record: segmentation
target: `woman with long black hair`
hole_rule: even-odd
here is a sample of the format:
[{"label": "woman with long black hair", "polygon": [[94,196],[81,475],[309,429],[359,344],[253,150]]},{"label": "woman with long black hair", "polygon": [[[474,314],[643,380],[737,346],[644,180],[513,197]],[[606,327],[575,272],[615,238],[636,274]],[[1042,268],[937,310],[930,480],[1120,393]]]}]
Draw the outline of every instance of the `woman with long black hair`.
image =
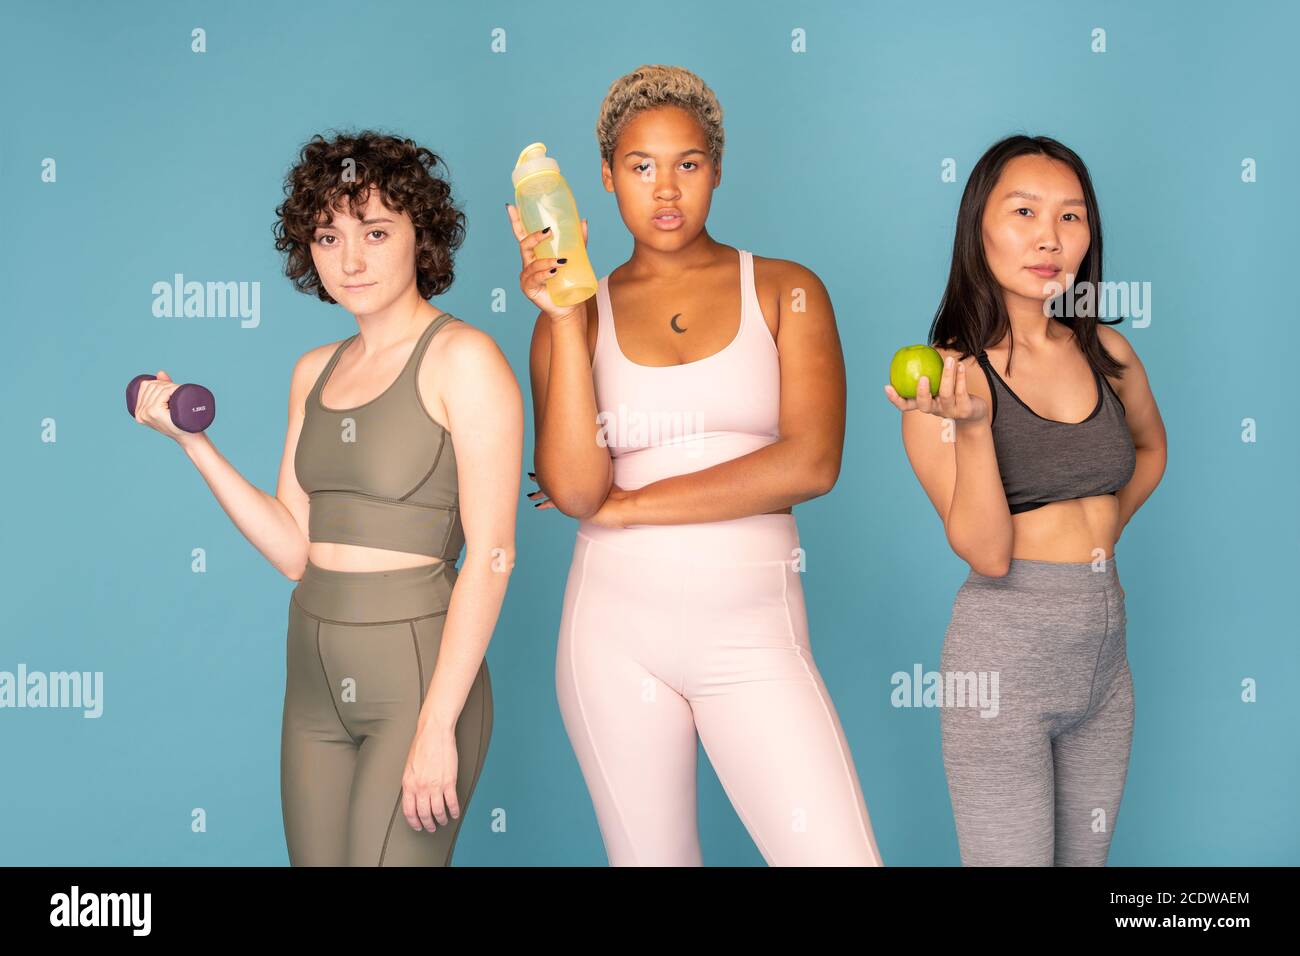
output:
[{"label": "woman with long black hair", "polygon": [[[1075,152],[1049,137],[1012,136],[992,146],[974,167],[960,203],[949,281],[927,339],[945,360],[937,397],[923,377],[912,400],[885,386],[886,397],[901,410],[905,451],[956,552],[972,568],[956,597],[940,660],[946,686],[959,689],[941,708],[943,754],[964,865],[1104,865],[1127,774],[1134,714],[1132,680],[1127,661],[1125,599],[1113,551],[1122,530],[1159,482],[1166,460],[1165,431],[1142,365],[1127,340],[1094,313],[1102,281],[1102,235],[1098,206],[1087,169]],[[970,374],[973,355],[984,375]]]}]

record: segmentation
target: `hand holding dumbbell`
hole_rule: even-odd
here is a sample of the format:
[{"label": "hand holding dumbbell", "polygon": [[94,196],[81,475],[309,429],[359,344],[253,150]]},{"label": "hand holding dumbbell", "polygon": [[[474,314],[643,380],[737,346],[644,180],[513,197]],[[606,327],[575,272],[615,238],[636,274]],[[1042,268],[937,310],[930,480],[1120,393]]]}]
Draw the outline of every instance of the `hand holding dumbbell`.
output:
[{"label": "hand holding dumbbell", "polygon": [[139,422],[150,426],[176,439],[182,438],[182,433],[196,433],[205,430],[215,418],[215,398],[205,386],[191,383],[175,384],[164,371],[160,370],[157,376],[146,374],[137,375],[126,387],[126,401],[128,413]]}]

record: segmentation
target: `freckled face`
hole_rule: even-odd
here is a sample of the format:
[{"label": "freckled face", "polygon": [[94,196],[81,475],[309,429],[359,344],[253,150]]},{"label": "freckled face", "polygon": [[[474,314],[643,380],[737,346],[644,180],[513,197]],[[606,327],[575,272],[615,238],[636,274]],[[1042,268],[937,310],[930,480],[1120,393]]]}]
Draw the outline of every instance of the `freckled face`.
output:
[{"label": "freckled face", "polygon": [[396,301],[402,293],[416,281],[415,258],[415,228],[408,214],[392,211],[383,202],[379,190],[371,189],[361,220],[355,218],[347,208],[334,209],[332,221],[327,224],[324,210],[319,216],[311,250],[314,265],[327,292],[342,306],[355,314],[373,313]]},{"label": "freckled face", "polygon": [[704,130],[691,113],[678,107],[664,106],[638,113],[621,132],[615,146],[611,176],[605,178],[605,186],[615,192],[621,216],[637,241],[667,252],[683,247],[700,233],[707,218],[714,189],[720,184],[721,164],[712,163]]},{"label": "freckled face", "polygon": [[1042,303],[1060,292],[1051,286],[1066,287],[1068,276],[1076,275],[1090,244],[1088,213],[1079,179],[1068,165],[1042,155],[1021,155],[1007,162],[987,201],[982,220],[984,252],[993,276],[1006,293]]}]

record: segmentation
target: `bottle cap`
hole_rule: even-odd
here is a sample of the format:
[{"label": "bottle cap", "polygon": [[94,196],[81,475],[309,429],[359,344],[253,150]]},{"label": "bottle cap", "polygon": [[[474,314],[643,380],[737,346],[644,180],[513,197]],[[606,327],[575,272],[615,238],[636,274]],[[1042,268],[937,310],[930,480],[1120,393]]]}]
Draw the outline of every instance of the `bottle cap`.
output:
[{"label": "bottle cap", "polygon": [[536,173],[548,171],[559,172],[559,165],[555,159],[546,156],[546,147],[544,143],[538,142],[529,145],[520,154],[512,174],[512,183],[515,187],[525,178]]}]

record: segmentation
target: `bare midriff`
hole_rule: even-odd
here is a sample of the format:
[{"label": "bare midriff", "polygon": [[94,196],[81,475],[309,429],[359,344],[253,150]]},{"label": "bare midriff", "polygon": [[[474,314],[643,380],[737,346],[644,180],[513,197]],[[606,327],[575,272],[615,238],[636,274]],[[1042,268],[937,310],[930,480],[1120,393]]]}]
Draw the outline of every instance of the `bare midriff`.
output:
[{"label": "bare midriff", "polygon": [[321,569],[350,572],[363,572],[397,570],[437,564],[442,562],[442,558],[407,552],[328,542],[312,542],[309,549],[309,561]]},{"label": "bare midriff", "polygon": [[1081,563],[1097,560],[1099,548],[1104,558],[1111,559],[1118,529],[1119,500],[1115,495],[1105,494],[1083,498],[1054,502],[1033,510],[1013,515],[1013,558],[1066,563]]}]

